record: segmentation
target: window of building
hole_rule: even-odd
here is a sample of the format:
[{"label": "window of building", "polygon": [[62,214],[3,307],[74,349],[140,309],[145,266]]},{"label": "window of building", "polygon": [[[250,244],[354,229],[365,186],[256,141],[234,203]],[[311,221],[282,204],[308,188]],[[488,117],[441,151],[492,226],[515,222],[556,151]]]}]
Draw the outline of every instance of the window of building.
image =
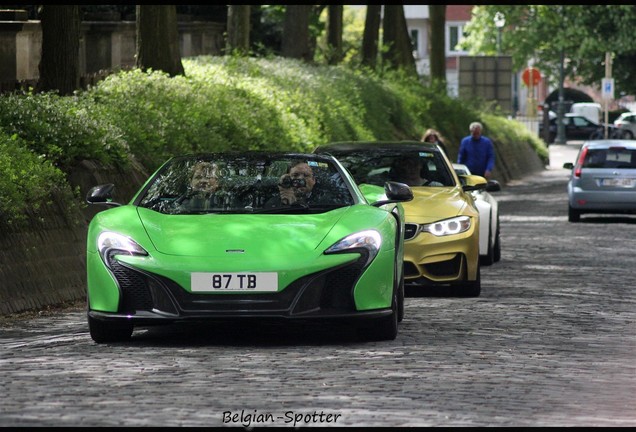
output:
[{"label": "window of building", "polygon": [[419,36],[419,31],[416,29],[411,29],[410,34],[412,47],[413,51],[418,51],[419,46],[418,42]]},{"label": "window of building", "polygon": [[463,28],[463,24],[456,24],[452,23],[447,25],[447,39],[448,43],[447,48],[447,55],[467,54],[462,50],[458,46],[458,44],[464,35]]}]

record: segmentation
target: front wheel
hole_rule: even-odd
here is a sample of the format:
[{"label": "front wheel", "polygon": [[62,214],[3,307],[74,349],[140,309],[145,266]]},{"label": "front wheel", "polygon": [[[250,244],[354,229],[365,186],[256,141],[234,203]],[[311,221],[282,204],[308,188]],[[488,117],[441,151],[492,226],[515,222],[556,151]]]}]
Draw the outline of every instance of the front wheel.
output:
[{"label": "front wheel", "polygon": [[405,301],[405,294],[404,279],[402,276],[400,283],[399,282],[398,297],[398,322],[402,322],[404,317],[405,311],[404,303]]},{"label": "front wheel", "polygon": [[132,323],[124,322],[126,323],[116,323],[101,321],[89,316],[88,321],[89,332],[92,339],[97,343],[122,342],[130,340],[133,332],[133,327]]},{"label": "front wheel", "polygon": [[494,255],[494,260],[495,262],[499,262],[501,258],[501,252],[500,237],[499,224],[498,222],[495,236]]},{"label": "front wheel", "polygon": [[486,266],[492,265],[495,261],[493,241],[493,234],[491,221],[491,217],[489,217],[489,224],[488,239],[487,254],[480,257],[480,264]]},{"label": "front wheel", "polygon": [[463,297],[479,297],[481,292],[480,266],[478,264],[476,279],[473,281],[465,281],[465,283],[461,285],[456,287],[456,292],[458,296]]},{"label": "front wheel", "polygon": [[604,137],[604,131],[602,130],[598,130],[593,132],[592,132],[589,137],[589,140],[596,140],[603,139]]},{"label": "front wheel", "polygon": [[625,139],[631,140],[634,139],[634,135],[631,131],[627,130],[626,130],[622,132],[622,138]]},{"label": "front wheel", "polygon": [[374,319],[372,322],[366,323],[357,329],[360,338],[365,341],[384,341],[393,340],[397,337],[398,331],[398,297],[396,292],[394,292],[391,309],[391,314],[385,317]]}]

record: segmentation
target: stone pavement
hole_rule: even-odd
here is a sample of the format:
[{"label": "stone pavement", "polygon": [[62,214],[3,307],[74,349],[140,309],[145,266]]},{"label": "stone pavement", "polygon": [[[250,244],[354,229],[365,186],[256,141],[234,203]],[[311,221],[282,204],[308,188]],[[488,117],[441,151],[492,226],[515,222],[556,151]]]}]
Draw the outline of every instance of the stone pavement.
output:
[{"label": "stone pavement", "polygon": [[[584,217],[579,224],[568,223],[565,189],[567,173],[552,155],[550,169],[507,185],[498,195],[502,214],[502,260],[482,270],[482,295],[477,298],[454,298],[443,292],[414,295],[406,298],[406,314],[395,342],[359,343],[348,328],[331,325],[289,326],[263,325],[180,326],[136,331],[131,343],[98,345],[89,338],[83,310],[77,308],[0,323],[0,384],[4,392],[0,408],[0,426],[352,426],[559,426],[636,427],[636,297],[633,249],[636,239],[636,217]],[[551,153],[576,151],[575,146],[551,146]]]}]

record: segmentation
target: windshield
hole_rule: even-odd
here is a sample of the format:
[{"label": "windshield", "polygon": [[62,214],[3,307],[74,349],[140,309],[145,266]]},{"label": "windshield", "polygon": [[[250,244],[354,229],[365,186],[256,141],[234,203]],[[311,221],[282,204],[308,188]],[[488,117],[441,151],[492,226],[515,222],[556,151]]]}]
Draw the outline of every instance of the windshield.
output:
[{"label": "windshield", "polygon": [[341,171],[331,158],[323,158],[310,155],[287,155],[269,156],[242,153],[207,155],[175,158],[168,162],[155,176],[136,200],[134,204],[166,214],[250,213],[293,213],[304,212],[319,213],[354,204],[357,200]]},{"label": "windshield", "polygon": [[585,168],[636,168],[636,150],[630,149],[624,147],[616,146],[617,147],[601,148],[589,148],[585,156],[582,167]]},{"label": "windshield", "polygon": [[421,150],[421,151],[398,149],[367,149],[363,151],[341,152],[329,150],[329,153],[335,156],[351,173],[357,184],[367,183],[384,187],[385,181],[396,181],[404,183],[410,186],[425,186],[429,187],[450,186],[455,186],[456,184],[448,166],[440,152]]}]

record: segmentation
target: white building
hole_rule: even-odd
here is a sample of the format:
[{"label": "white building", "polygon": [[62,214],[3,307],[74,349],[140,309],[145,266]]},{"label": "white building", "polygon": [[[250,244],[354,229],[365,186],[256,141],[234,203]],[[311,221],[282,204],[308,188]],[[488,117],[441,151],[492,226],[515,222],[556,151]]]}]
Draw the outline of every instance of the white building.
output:
[{"label": "white building", "polygon": [[[462,56],[469,56],[468,52],[459,49],[458,45],[464,33],[464,28],[472,17],[471,13],[474,5],[446,5],[445,35],[446,71],[446,77],[448,94],[457,98],[459,86],[458,77],[458,58]],[[404,5],[404,9],[407,26],[414,46],[414,56],[418,75],[430,75],[430,17],[428,5]],[[546,87],[544,78],[533,90],[534,95],[532,100],[529,99],[529,90],[522,82],[522,71],[513,72],[511,89],[513,112],[516,108],[514,115],[528,113],[529,102],[538,103],[544,100],[549,89]],[[363,5],[348,5],[353,8],[367,8]]]},{"label": "white building", "polygon": [[[446,67],[446,77],[449,95],[457,96],[458,83],[457,62],[457,56],[468,55],[467,52],[459,50],[457,46],[463,34],[463,28],[471,18],[471,12],[473,5],[446,5],[445,37]],[[408,29],[415,48],[414,53],[418,75],[430,75],[430,38],[429,9],[428,5],[403,5]]]}]

